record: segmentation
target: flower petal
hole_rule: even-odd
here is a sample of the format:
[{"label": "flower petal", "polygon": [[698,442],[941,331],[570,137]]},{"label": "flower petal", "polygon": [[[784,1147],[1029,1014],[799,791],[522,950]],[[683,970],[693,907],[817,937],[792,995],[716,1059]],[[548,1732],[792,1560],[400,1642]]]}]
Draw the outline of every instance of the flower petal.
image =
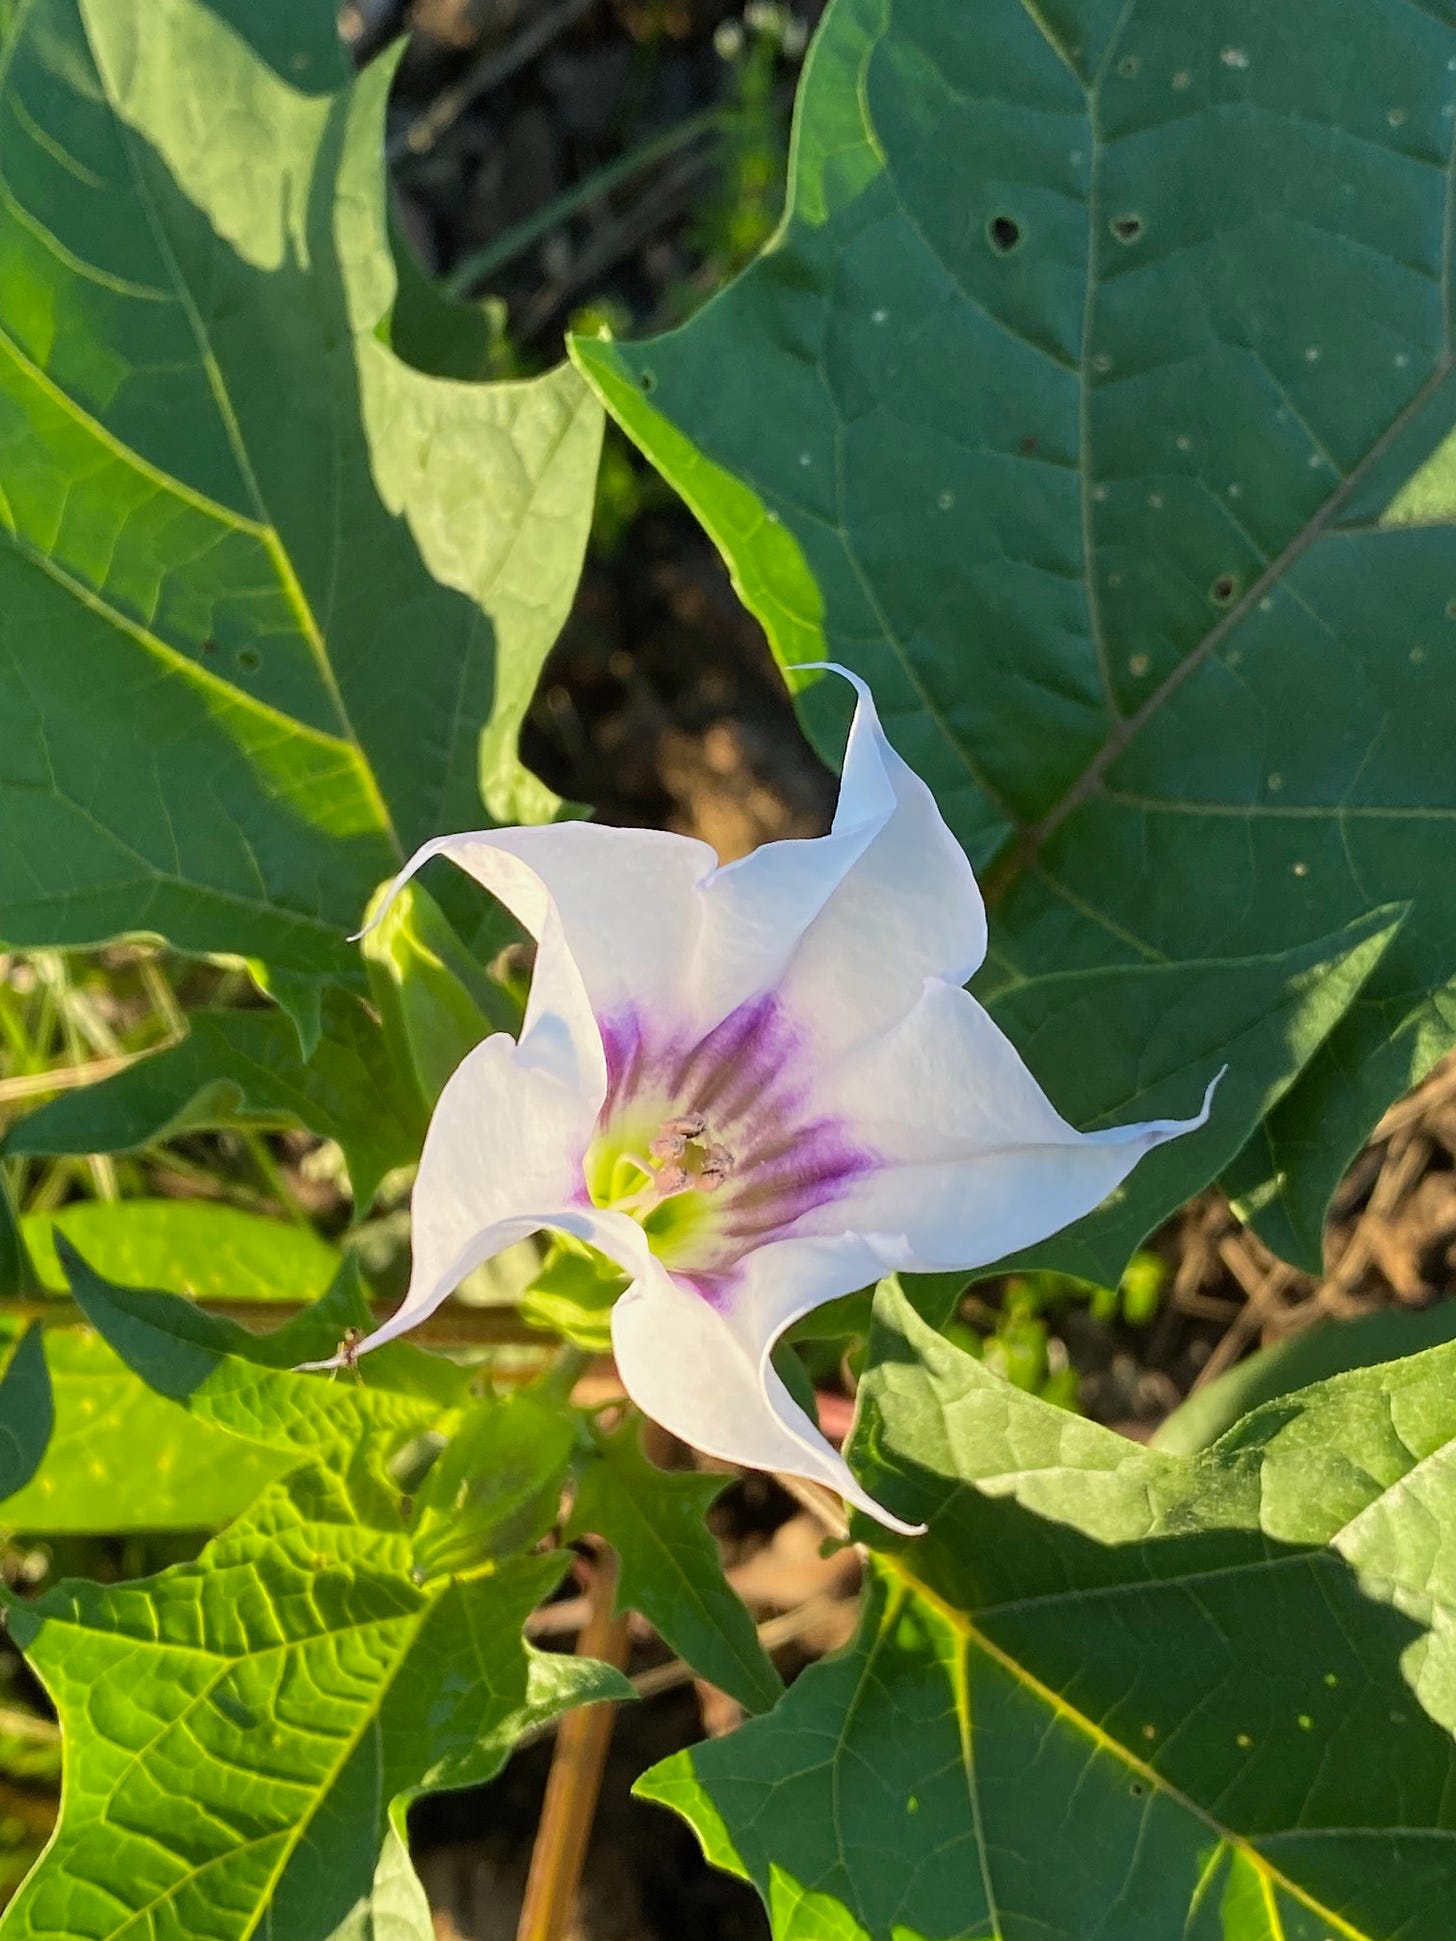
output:
[{"label": "flower petal", "polygon": [[619,1373],[630,1396],[648,1415],[695,1448],[722,1460],[757,1469],[782,1472],[824,1484],[855,1506],[903,1535],[919,1535],[924,1527],[902,1522],[866,1493],[843,1460],[794,1401],[769,1361],[778,1330],[759,1336],[737,1304],[721,1308],[675,1280],[654,1259],[611,1311],[613,1343]]},{"label": "flower petal", "polygon": [[851,1134],[882,1161],[853,1181],[832,1205],[817,1209],[796,1225],[796,1235],[849,1229],[863,1237],[884,1270],[933,1271],[979,1267],[1061,1230],[1100,1204],[1152,1148],[1206,1123],[1217,1078],[1210,1084],[1199,1112],[1188,1120],[1157,1120],[1080,1133],[1058,1114],[1013,1046],[977,1001],[961,988],[930,980],[918,1005],[894,1029],[825,1072],[815,1105],[840,1117]]},{"label": "flower petal", "polygon": [[449,857],[507,905],[533,935],[540,937],[550,907],[557,910],[565,943],[598,1021],[634,1018],[655,1023],[668,1035],[704,1035],[736,1009],[783,983],[787,996],[814,1015],[819,1040],[827,1052],[883,1028],[912,1004],[927,974],[964,981],[982,961],[986,938],[984,911],[970,866],[941,818],[932,794],[889,745],[863,681],[839,668],[858,694],[833,829],[827,837],[776,841],[723,868],[706,844],[668,832],[620,829],[582,822],[446,835],[423,845],[395,880],[401,884],[436,855]]},{"label": "flower petal", "polygon": [[508,907],[532,936],[539,939],[554,906],[567,949],[598,1019],[632,1011],[681,1013],[705,917],[699,889],[718,867],[714,852],[704,843],[666,831],[620,829],[582,821],[559,824],[461,833],[435,838],[414,854],[396,879],[397,888],[435,856],[448,857]]},{"label": "flower petal", "polygon": [[704,890],[714,907],[713,936],[729,948],[734,933],[777,931],[788,945],[777,981],[781,1000],[811,1023],[819,1053],[824,1057],[883,1030],[916,1003],[927,975],[963,984],[983,962],[987,939],[984,905],[968,860],[946,825],[930,790],[896,752],[882,729],[870,691],[859,677],[833,663],[822,664],[852,683],[857,695],[832,832],[812,842],[774,842],[720,871]]},{"label": "flower petal", "polygon": [[[356,1354],[401,1335],[434,1311],[474,1268],[512,1243],[549,1226],[594,1239],[592,1210],[581,1206],[582,1160],[606,1086],[600,1044],[588,1013],[589,1044],[581,1044],[567,1012],[543,1009],[534,1023],[529,1016],[519,1044],[504,1033],[491,1036],[469,1052],[443,1089],[428,1128],[412,1198],[412,1265],[409,1289],[399,1309],[356,1348]],[[548,986],[553,958],[547,953]]]}]

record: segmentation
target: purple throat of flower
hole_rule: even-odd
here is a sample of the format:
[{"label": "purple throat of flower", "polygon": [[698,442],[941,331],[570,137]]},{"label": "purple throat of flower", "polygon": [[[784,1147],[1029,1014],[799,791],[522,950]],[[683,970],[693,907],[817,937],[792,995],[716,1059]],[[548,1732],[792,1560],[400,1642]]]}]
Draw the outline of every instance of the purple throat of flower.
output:
[{"label": "purple throat of flower", "polygon": [[705,1034],[660,1029],[633,1010],[598,1021],[607,1069],[607,1092],[583,1165],[583,1199],[628,1214],[642,1225],[653,1250],[679,1283],[691,1287],[717,1308],[730,1303],[744,1258],[769,1243],[794,1235],[836,1230],[820,1216],[879,1163],[839,1119],[816,1111],[805,1035],[769,995],[745,1003]]}]

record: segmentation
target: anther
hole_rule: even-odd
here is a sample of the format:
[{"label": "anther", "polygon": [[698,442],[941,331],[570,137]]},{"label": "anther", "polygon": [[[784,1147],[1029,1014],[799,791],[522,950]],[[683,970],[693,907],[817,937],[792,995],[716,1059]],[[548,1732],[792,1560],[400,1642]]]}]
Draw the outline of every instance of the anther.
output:
[{"label": "anther", "polygon": [[698,1184],[702,1190],[710,1192],[719,1188],[731,1172],[734,1164],[733,1154],[720,1144],[711,1144],[707,1149],[698,1177]]}]

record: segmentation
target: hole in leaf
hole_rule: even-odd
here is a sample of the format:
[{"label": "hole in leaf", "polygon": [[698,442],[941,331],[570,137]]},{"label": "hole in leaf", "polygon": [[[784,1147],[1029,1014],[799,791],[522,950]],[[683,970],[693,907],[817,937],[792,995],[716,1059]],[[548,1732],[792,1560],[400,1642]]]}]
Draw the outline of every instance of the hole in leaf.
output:
[{"label": "hole in leaf", "polygon": [[1131,78],[1138,73],[1141,64],[1139,56],[1128,54],[1118,61],[1117,72],[1122,78]]},{"label": "hole in leaf", "polygon": [[648,369],[644,369],[639,374],[638,380],[640,387],[644,392],[649,393],[655,389],[656,380],[655,373]]},{"label": "hole in leaf", "polygon": [[1126,246],[1136,242],[1142,237],[1145,227],[1144,219],[1140,215],[1130,214],[1111,219],[1110,225],[1113,235]]},{"label": "hole in leaf", "polygon": [[217,642],[210,634],[201,642],[201,649],[204,655],[209,655],[216,653],[217,649]]},{"label": "hole in leaf", "polygon": [[261,666],[261,655],[256,649],[245,648],[238,651],[236,658],[237,665],[245,671],[252,672],[257,671]]},{"label": "hole in leaf", "polygon": [[1004,215],[998,215],[990,220],[987,226],[987,234],[992,247],[1000,254],[1009,254],[1016,250],[1023,240],[1020,225],[1013,219]]},{"label": "hole in leaf", "polygon": [[1216,578],[1210,588],[1210,597],[1216,605],[1227,606],[1232,603],[1237,591],[1237,579],[1232,573],[1223,573]]},{"label": "hole in leaf", "polygon": [[1138,1798],[1143,1797],[1146,1791],[1145,1785],[1139,1781],[1133,1781],[1130,1786],[1131,1795]]}]

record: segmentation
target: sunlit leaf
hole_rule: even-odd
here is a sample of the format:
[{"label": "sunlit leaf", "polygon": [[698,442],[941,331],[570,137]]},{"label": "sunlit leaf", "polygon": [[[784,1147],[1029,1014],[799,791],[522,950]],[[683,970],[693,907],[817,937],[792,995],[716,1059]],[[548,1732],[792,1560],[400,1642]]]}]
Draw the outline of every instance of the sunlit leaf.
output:
[{"label": "sunlit leaf", "polygon": [[516,763],[514,734],[573,589],[589,524],[601,412],[570,369],[495,387],[429,377],[410,369],[386,344],[396,280],[384,216],[382,125],[390,62],[352,78],[326,8],[209,6],[192,0],[33,0],[6,39],[0,89],[0,434],[6,484],[0,503],[0,911],[8,942],[79,943],[127,931],[158,931],[183,949],[233,951],[285,978],[288,1008],[305,1020],[307,979],[362,980],[348,941],[375,886],[426,835],[481,821],[481,787],[502,816],[549,814],[551,798]]},{"label": "sunlit leaf", "polygon": [[1456,1721],[1456,1666],[1450,1645],[1456,1581],[1439,1535],[1456,1513],[1456,1348],[1442,1347],[1266,1405],[1195,1461],[1152,1452],[1010,1387],[931,1331],[890,1284],[882,1290],[853,1453],[868,1488],[931,1533],[889,1543],[854,1645],[802,1677],[771,1716],[655,1768],[643,1789],[690,1816],[712,1858],[753,1878],[769,1904],[778,1941],[953,1941],[1116,1935],[1119,1941],[1444,1941],[1456,1892],[1456,1816],[1449,1785]]},{"label": "sunlit leaf", "polygon": [[140,1199],[116,1202],[80,1201],[50,1213],[26,1215],[21,1226],[42,1286],[60,1292],[68,1284],[53,1238],[59,1232],[107,1279],[134,1287],[161,1287],[195,1297],[265,1302],[308,1302],[325,1292],[340,1267],[338,1251],[309,1227],[267,1218],[219,1203],[199,1200]]}]

